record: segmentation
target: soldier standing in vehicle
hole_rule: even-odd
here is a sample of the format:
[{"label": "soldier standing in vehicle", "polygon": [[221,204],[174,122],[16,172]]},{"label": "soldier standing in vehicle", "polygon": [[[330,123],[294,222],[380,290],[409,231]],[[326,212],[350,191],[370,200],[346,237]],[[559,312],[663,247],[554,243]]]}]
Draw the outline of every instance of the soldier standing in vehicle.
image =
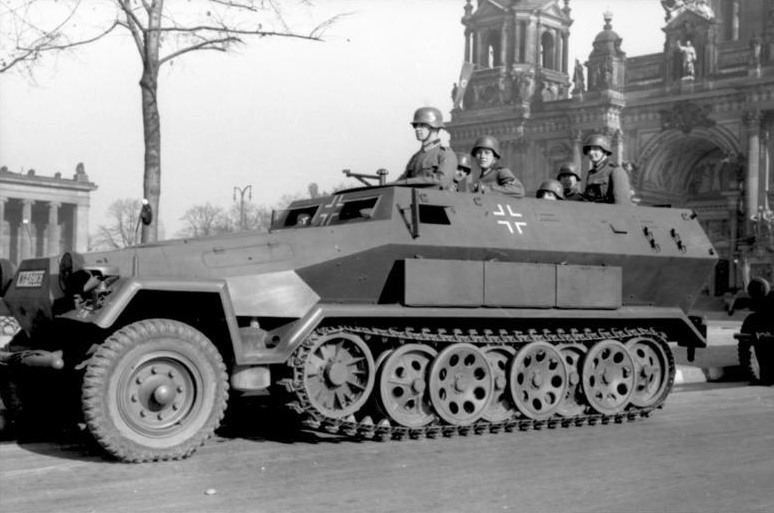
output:
[{"label": "soldier standing in vehicle", "polygon": [[547,180],[542,182],[536,192],[536,198],[540,199],[555,200],[565,200],[564,193],[562,184],[556,180]]},{"label": "soldier standing in vehicle", "polygon": [[416,110],[411,124],[414,129],[416,138],[421,144],[419,151],[413,155],[409,161],[403,174],[393,183],[398,184],[428,186],[435,186],[441,189],[448,187],[452,181],[457,165],[457,160],[453,151],[440,141],[439,132],[444,126],[441,112],[435,107],[423,107]]},{"label": "soldier standing in vehicle", "polygon": [[563,187],[563,191],[564,199],[570,201],[586,201],[582,193],[581,186],[581,178],[577,169],[577,167],[572,161],[561,164],[557,178],[561,183]]},{"label": "soldier standing in vehicle", "polygon": [[609,157],[612,153],[609,139],[601,134],[592,134],[586,140],[583,147],[583,153],[588,156],[591,164],[587,177],[584,193],[585,198],[589,201],[600,203],[631,205],[631,188],[627,173],[619,166],[609,161]]},{"label": "soldier standing in vehicle", "polygon": [[473,192],[482,193],[495,192],[518,198],[524,197],[525,193],[523,185],[508,167],[496,165],[501,156],[499,142],[492,136],[487,135],[478,138],[475,142],[471,153],[478,163],[481,170],[480,176],[473,187]]},{"label": "soldier standing in vehicle", "polygon": [[470,192],[470,186],[468,182],[472,168],[472,161],[470,155],[460,152],[456,152],[455,151],[458,163],[452,183],[445,189],[454,192]]}]

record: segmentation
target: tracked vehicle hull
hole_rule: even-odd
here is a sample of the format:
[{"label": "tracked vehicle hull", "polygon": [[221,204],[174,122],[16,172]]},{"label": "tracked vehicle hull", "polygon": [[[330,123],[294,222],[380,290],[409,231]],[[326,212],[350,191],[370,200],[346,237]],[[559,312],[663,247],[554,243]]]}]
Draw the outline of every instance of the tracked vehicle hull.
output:
[{"label": "tracked vehicle hull", "polygon": [[716,262],[715,251],[693,215],[685,210],[553,202],[386,186],[346,191],[334,196],[296,202],[275,217],[271,232],[168,242],[121,251],[25,260],[6,291],[5,301],[25,331],[25,342],[14,347],[11,361],[46,361],[46,355],[60,355],[65,372],[80,377],[83,414],[90,431],[108,452],[128,462],[187,457],[214,431],[223,415],[229,388],[238,392],[266,390],[279,397],[306,427],[353,437],[395,439],[616,422],[644,417],[662,405],[673,386],[675,367],[668,343],[683,345],[691,352],[706,345],[702,334],[686,314]]}]

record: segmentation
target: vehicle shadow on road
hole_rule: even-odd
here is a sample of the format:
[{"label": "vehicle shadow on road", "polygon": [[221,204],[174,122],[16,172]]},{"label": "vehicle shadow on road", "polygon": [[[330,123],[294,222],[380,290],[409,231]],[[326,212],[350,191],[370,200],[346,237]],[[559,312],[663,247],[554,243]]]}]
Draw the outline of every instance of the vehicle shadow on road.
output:
[{"label": "vehicle shadow on road", "polygon": [[[324,433],[317,433],[303,428],[289,412],[273,403],[266,397],[260,398],[232,398],[225,417],[213,436],[205,443],[210,444],[222,443],[235,439],[243,439],[257,442],[266,441],[287,444],[357,443],[357,441],[341,436]],[[54,458],[95,462],[114,463],[120,462],[101,448],[88,431],[84,423],[71,420],[53,419],[38,419],[36,423],[0,430],[0,446],[14,444],[24,450]]]}]

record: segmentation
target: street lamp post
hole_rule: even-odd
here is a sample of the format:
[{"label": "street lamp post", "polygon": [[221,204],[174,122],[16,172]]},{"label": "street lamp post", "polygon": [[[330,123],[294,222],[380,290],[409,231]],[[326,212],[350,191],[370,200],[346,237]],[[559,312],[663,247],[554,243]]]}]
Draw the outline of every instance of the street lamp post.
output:
[{"label": "street lamp post", "polygon": [[243,187],[234,186],[233,191],[233,200],[236,201],[237,192],[239,193],[240,199],[240,228],[243,232],[245,229],[245,223],[245,194],[248,193],[248,200],[251,200],[252,194],[251,196],[252,185],[247,185]]}]

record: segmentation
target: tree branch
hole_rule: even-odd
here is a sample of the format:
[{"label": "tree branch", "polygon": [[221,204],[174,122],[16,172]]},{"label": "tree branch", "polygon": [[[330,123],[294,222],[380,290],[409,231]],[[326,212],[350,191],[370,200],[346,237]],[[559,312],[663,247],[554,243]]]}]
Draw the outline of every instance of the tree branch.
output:
[{"label": "tree branch", "polygon": [[[144,27],[141,22],[136,16],[129,5],[128,0],[117,0],[120,8],[125,14],[127,21],[122,26],[130,31],[136,47],[137,48],[141,58],[144,61],[146,57],[145,52],[145,48],[143,42]],[[143,5],[148,9],[147,3],[143,0]],[[143,27],[143,31],[139,28]]]},{"label": "tree branch", "polygon": [[239,38],[233,37],[226,37],[226,38],[202,41],[202,42],[179,50],[159,59],[159,67],[166,62],[186,53],[199,50],[209,50],[226,51],[226,48],[220,48],[216,46],[219,44],[227,45],[231,43],[239,43],[243,42]]}]

